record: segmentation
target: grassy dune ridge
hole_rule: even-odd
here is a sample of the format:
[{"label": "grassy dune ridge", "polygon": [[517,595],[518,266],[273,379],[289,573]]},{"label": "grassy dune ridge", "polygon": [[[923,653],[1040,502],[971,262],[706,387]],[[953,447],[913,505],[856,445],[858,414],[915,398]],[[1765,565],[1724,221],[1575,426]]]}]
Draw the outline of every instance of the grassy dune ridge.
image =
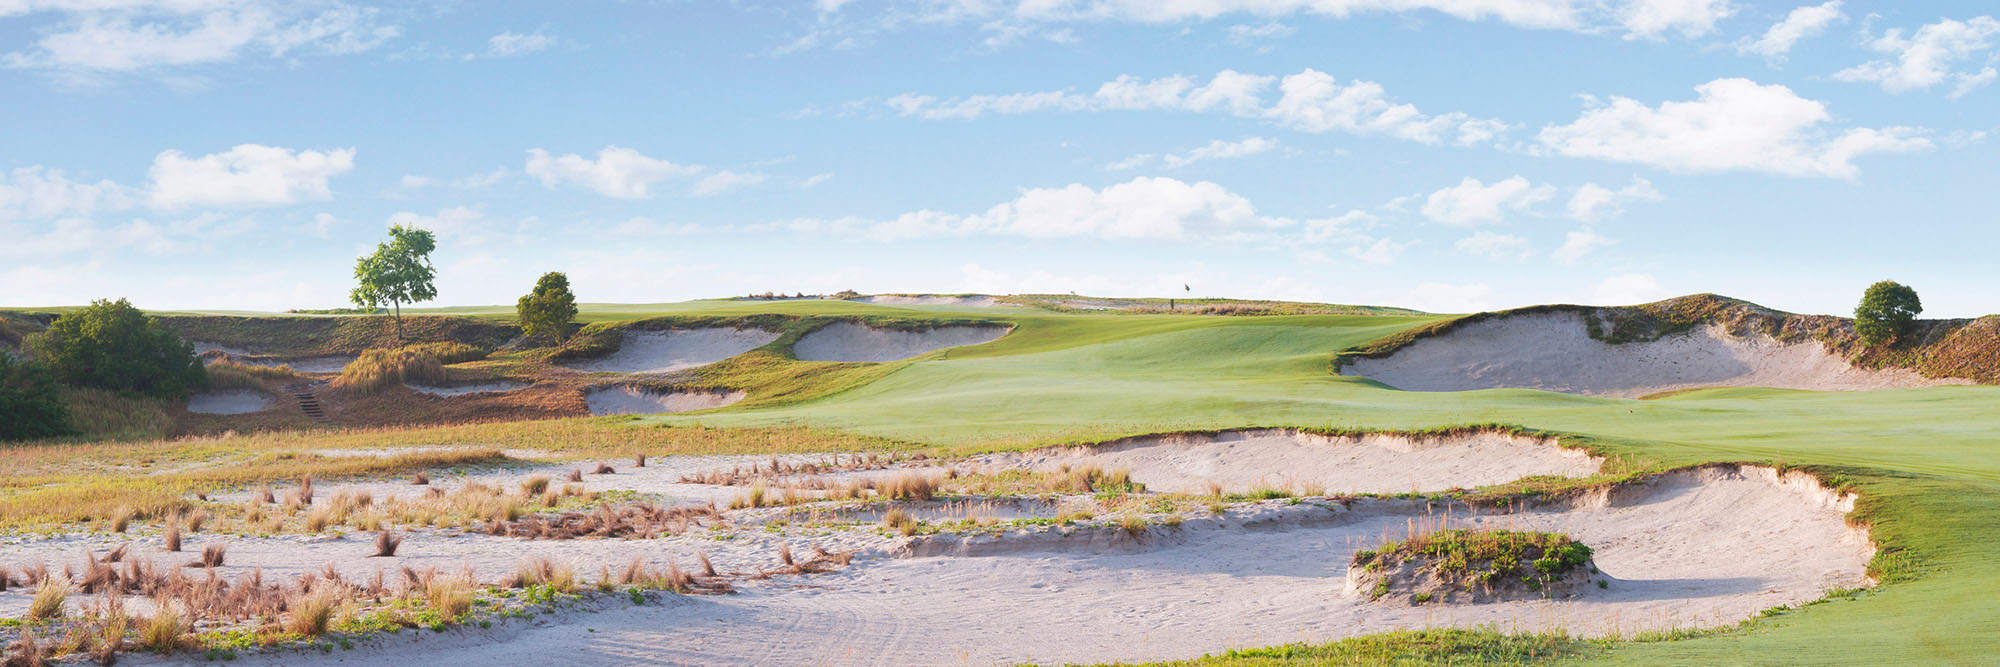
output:
[{"label": "grassy dune ridge", "polygon": [[[1565,444],[1588,447],[1634,472],[1721,462],[1763,463],[1801,469],[1863,494],[1853,519],[1868,524],[1883,550],[1873,568],[1884,584],[1871,591],[1762,617],[1723,631],[1611,641],[1461,631],[1389,633],[1325,644],[1277,647],[1191,661],[1200,665],[1542,663],[1547,661],[1634,664],[1979,663],[2000,650],[2000,504],[2000,386],[1945,387],[1845,393],[1742,389],[1696,390],[1640,401],[1503,389],[1453,393],[1401,392],[1331,371],[1336,355],[1445,318],[1431,315],[1328,315],[1218,316],[1066,313],[1045,310],[896,307],[843,302],[708,301],[654,306],[585,307],[584,320],[606,322],[649,318],[840,317],[987,321],[1017,326],[1002,340],[890,364],[807,364],[789,359],[784,342],[699,371],[699,382],[721,387],[760,383],[784,400],[747,401],[732,409],[694,414],[235,437],[0,450],[0,468],[16,474],[0,484],[0,506],[33,507],[24,498],[114,470],[145,469],[153,489],[174,489],[214,463],[316,449],[435,445],[545,448],[567,455],[645,451],[656,454],[916,448],[950,453],[1086,442],[1152,432],[1286,425],[1328,429],[1418,430],[1472,424],[1504,424],[1565,435]],[[499,320],[498,308],[427,311]]]}]

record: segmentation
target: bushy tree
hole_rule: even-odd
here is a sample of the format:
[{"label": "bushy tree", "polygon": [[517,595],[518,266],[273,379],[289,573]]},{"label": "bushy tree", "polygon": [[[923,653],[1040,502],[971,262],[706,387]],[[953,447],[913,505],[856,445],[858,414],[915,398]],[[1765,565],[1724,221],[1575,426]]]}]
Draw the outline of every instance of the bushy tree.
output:
[{"label": "bushy tree", "polygon": [[418,303],[436,298],[435,270],[427,256],[436,248],[435,239],[431,232],[411,226],[396,225],[390,229],[391,241],[380,244],[373,254],[358,258],[354,273],[359,285],[351,292],[350,299],[356,306],[372,308],[388,305],[393,307],[398,340],[403,339],[399,307],[405,303]]},{"label": "bushy tree", "polygon": [[18,361],[0,351],[0,441],[45,438],[70,433],[67,409],[61,398],[59,386],[51,372],[45,367],[32,361]]},{"label": "bushy tree", "polygon": [[517,304],[517,312],[524,335],[532,338],[545,334],[552,334],[557,342],[561,342],[567,334],[568,327],[578,312],[566,275],[559,272],[549,272],[540,278],[531,293],[520,298]]},{"label": "bushy tree", "polygon": [[1879,345],[1909,332],[1912,322],[1923,310],[1920,299],[1914,289],[1892,281],[1881,281],[1869,286],[1855,312],[1854,321],[1855,330],[1861,341],[1868,345]]},{"label": "bushy tree", "polygon": [[189,389],[206,384],[206,373],[191,344],[154,319],[143,314],[123,298],[116,301],[96,300],[89,306],[56,319],[45,332],[35,335],[29,344],[60,381],[74,385],[98,387],[121,392],[134,392],[163,397],[184,397]]}]

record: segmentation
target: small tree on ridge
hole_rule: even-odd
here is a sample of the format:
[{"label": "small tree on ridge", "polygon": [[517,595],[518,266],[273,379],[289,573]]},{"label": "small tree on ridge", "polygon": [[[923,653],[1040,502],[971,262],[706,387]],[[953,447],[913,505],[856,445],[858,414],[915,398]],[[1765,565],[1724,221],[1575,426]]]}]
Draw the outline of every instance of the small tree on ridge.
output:
[{"label": "small tree on ridge", "polygon": [[566,275],[560,272],[548,272],[540,278],[531,293],[520,298],[517,304],[517,313],[524,335],[531,338],[550,333],[559,344],[566,336],[569,325],[578,312]]},{"label": "small tree on ridge", "polygon": [[1915,318],[1923,309],[1920,299],[1914,289],[1892,281],[1881,281],[1869,286],[1855,312],[1854,321],[1855,331],[1863,343],[1872,346],[1879,345],[1909,332],[1910,327]]},{"label": "small tree on ridge", "polygon": [[418,303],[436,298],[435,271],[427,256],[435,249],[435,239],[431,232],[411,226],[396,225],[390,229],[391,242],[380,243],[372,255],[358,258],[354,274],[360,285],[351,292],[350,300],[359,307],[377,308],[386,304],[393,307],[398,342],[403,339],[403,331],[400,318],[400,306],[404,303]]}]

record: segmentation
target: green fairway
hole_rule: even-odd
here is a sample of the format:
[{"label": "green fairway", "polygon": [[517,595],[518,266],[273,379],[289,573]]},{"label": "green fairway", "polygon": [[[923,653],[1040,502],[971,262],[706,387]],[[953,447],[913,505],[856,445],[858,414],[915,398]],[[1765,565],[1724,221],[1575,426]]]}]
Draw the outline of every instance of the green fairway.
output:
[{"label": "green fairway", "polygon": [[[1328,360],[1337,352],[1431,318],[1348,316],[1254,317],[990,315],[1020,323],[1017,332],[993,344],[946,351],[906,365],[880,380],[819,400],[782,407],[650,418],[664,424],[741,425],[803,423],[954,446],[988,447],[1176,429],[1285,425],[1403,429],[1492,422],[1589,435],[1610,452],[1672,465],[1717,461],[1756,461],[1815,467],[1854,484],[1865,495],[1856,516],[1872,522],[1889,582],[1872,593],[1771,615],[1736,631],[1695,639],[1618,645],[1580,659],[1657,664],[1987,662],[2000,650],[2000,471],[2000,387],[1955,387],[1836,393],[1751,389],[1704,390],[1644,401],[1584,397],[1524,390],[1427,393],[1394,391],[1368,380],[1332,375]],[[811,304],[831,315],[848,307]]]}]

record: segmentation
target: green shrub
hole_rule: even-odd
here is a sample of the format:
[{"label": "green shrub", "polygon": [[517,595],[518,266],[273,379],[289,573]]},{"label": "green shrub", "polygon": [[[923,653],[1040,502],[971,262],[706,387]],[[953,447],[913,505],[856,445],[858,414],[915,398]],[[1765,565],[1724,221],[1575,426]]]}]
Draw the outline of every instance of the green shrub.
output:
[{"label": "green shrub", "polygon": [[344,368],[340,376],[331,382],[334,389],[361,394],[370,394],[396,383],[442,384],[445,380],[443,365],[436,357],[410,348],[393,350],[367,350]]},{"label": "green shrub", "polygon": [[1870,346],[1879,345],[1909,332],[1914,318],[1924,310],[1920,300],[1914,289],[1892,281],[1881,281],[1869,286],[1856,310],[1854,322],[1855,332],[1862,342]]},{"label": "green shrub", "polygon": [[43,358],[59,380],[70,384],[165,397],[179,397],[206,383],[206,374],[191,345],[156,320],[143,314],[124,299],[113,301],[101,300],[60,318],[30,340],[32,349]]},{"label": "green shrub", "polygon": [[550,334],[559,343],[566,337],[572,321],[578,312],[566,275],[559,272],[550,272],[540,278],[531,293],[520,298],[517,304],[517,314],[524,335],[531,338]]},{"label": "green shrub", "polygon": [[31,361],[16,361],[6,354],[0,354],[0,441],[54,437],[71,432],[68,411],[60,395],[60,388],[53,375],[47,368]]}]

